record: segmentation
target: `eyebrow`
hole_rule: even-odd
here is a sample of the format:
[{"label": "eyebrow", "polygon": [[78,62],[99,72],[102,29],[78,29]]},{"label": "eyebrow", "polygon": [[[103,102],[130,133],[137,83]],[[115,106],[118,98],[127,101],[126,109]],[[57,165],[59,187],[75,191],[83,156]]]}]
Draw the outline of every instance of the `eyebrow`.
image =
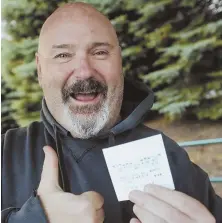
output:
[{"label": "eyebrow", "polygon": [[[75,48],[75,45],[73,44],[60,44],[58,45],[52,45],[52,49],[66,49]],[[92,43],[90,48],[93,48],[103,46],[107,46],[111,48],[115,47],[111,44],[107,42],[94,42]]]},{"label": "eyebrow", "polygon": [[60,44],[58,45],[52,45],[52,49],[62,49],[73,48],[76,46],[72,44]]},{"label": "eyebrow", "polygon": [[101,46],[107,46],[111,48],[115,47],[111,44],[107,42],[94,42],[93,44],[92,42],[91,48],[93,48]]}]

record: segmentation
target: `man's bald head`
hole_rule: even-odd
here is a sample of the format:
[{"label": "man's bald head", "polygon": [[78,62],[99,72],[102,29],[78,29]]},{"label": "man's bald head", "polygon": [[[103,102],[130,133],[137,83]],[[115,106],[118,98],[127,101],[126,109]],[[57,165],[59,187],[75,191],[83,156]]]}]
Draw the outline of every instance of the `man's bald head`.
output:
[{"label": "man's bald head", "polygon": [[122,59],[118,39],[114,28],[108,19],[91,5],[83,3],[72,3],[66,4],[59,8],[47,19],[42,28],[39,40],[39,51],[36,56],[39,83],[43,90],[45,100],[48,108],[55,120],[66,129],[71,132],[72,136],[80,138],[88,138],[96,135],[101,131],[105,131],[113,126],[119,119],[123,94],[123,88],[124,82],[122,72]]},{"label": "man's bald head", "polygon": [[68,3],[58,8],[50,15],[42,26],[39,38],[39,50],[37,51],[41,52],[41,46],[43,41],[44,43],[44,38],[48,31],[54,26],[59,23],[64,22],[64,23],[72,21],[73,23],[77,23],[81,20],[89,21],[93,19],[95,19],[100,23],[106,26],[117,43],[118,43],[118,37],[117,37],[115,29],[107,17],[97,10],[96,8],[89,4],[81,2],[76,2],[74,3]]}]

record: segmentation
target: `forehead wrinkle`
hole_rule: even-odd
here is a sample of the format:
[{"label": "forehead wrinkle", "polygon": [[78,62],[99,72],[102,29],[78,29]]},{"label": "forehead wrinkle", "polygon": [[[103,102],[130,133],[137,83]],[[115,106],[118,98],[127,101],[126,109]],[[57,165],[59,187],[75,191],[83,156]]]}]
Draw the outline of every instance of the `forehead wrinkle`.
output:
[{"label": "forehead wrinkle", "polygon": [[51,14],[47,19],[43,25],[40,33],[38,50],[40,51],[41,49],[42,42],[44,42],[44,37],[48,30],[57,22],[61,22],[61,20],[66,20],[68,19],[69,21],[73,19],[75,20],[84,16],[84,19],[90,20],[91,17],[95,17],[106,24],[107,26],[111,28],[111,30],[114,35],[115,40],[118,44],[118,39],[116,33],[116,32],[113,26],[106,16],[104,15],[95,8],[89,4],[85,3],[77,2],[73,3],[68,3],[60,7]]}]

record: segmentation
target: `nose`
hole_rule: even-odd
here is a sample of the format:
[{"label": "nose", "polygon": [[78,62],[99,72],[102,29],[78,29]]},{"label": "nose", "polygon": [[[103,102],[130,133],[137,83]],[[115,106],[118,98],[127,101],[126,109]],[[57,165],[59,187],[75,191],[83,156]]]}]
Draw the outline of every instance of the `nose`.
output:
[{"label": "nose", "polygon": [[79,59],[79,65],[76,70],[75,75],[77,79],[87,79],[91,77],[92,77],[93,73],[93,69],[88,58],[86,57]]}]

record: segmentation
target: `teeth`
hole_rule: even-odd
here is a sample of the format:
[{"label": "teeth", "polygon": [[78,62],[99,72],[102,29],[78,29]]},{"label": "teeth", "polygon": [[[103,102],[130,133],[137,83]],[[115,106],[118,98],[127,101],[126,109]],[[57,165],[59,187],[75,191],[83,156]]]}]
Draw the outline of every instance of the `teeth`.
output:
[{"label": "teeth", "polygon": [[71,95],[72,97],[76,99],[78,96],[85,96],[83,95],[87,96],[91,96],[94,97],[100,93],[96,92],[78,92],[80,93],[72,94]]},{"label": "teeth", "polygon": [[77,94],[75,95],[75,99],[79,101],[90,101],[96,98],[97,94],[89,93],[85,93],[83,94]]},{"label": "teeth", "polygon": [[97,93],[80,93],[78,94],[74,94],[77,95],[95,95]]},{"label": "teeth", "polygon": [[81,96],[81,95],[84,96],[84,95],[87,96],[96,96],[100,93],[98,92],[80,92],[76,93],[72,93],[71,96],[72,97],[76,99],[76,97]]},{"label": "teeth", "polygon": [[99,93],[97,92],[80,92],[74,95],[81,95],[79,94],[84,95],[92,95],[93,94],[94,95]]}]

